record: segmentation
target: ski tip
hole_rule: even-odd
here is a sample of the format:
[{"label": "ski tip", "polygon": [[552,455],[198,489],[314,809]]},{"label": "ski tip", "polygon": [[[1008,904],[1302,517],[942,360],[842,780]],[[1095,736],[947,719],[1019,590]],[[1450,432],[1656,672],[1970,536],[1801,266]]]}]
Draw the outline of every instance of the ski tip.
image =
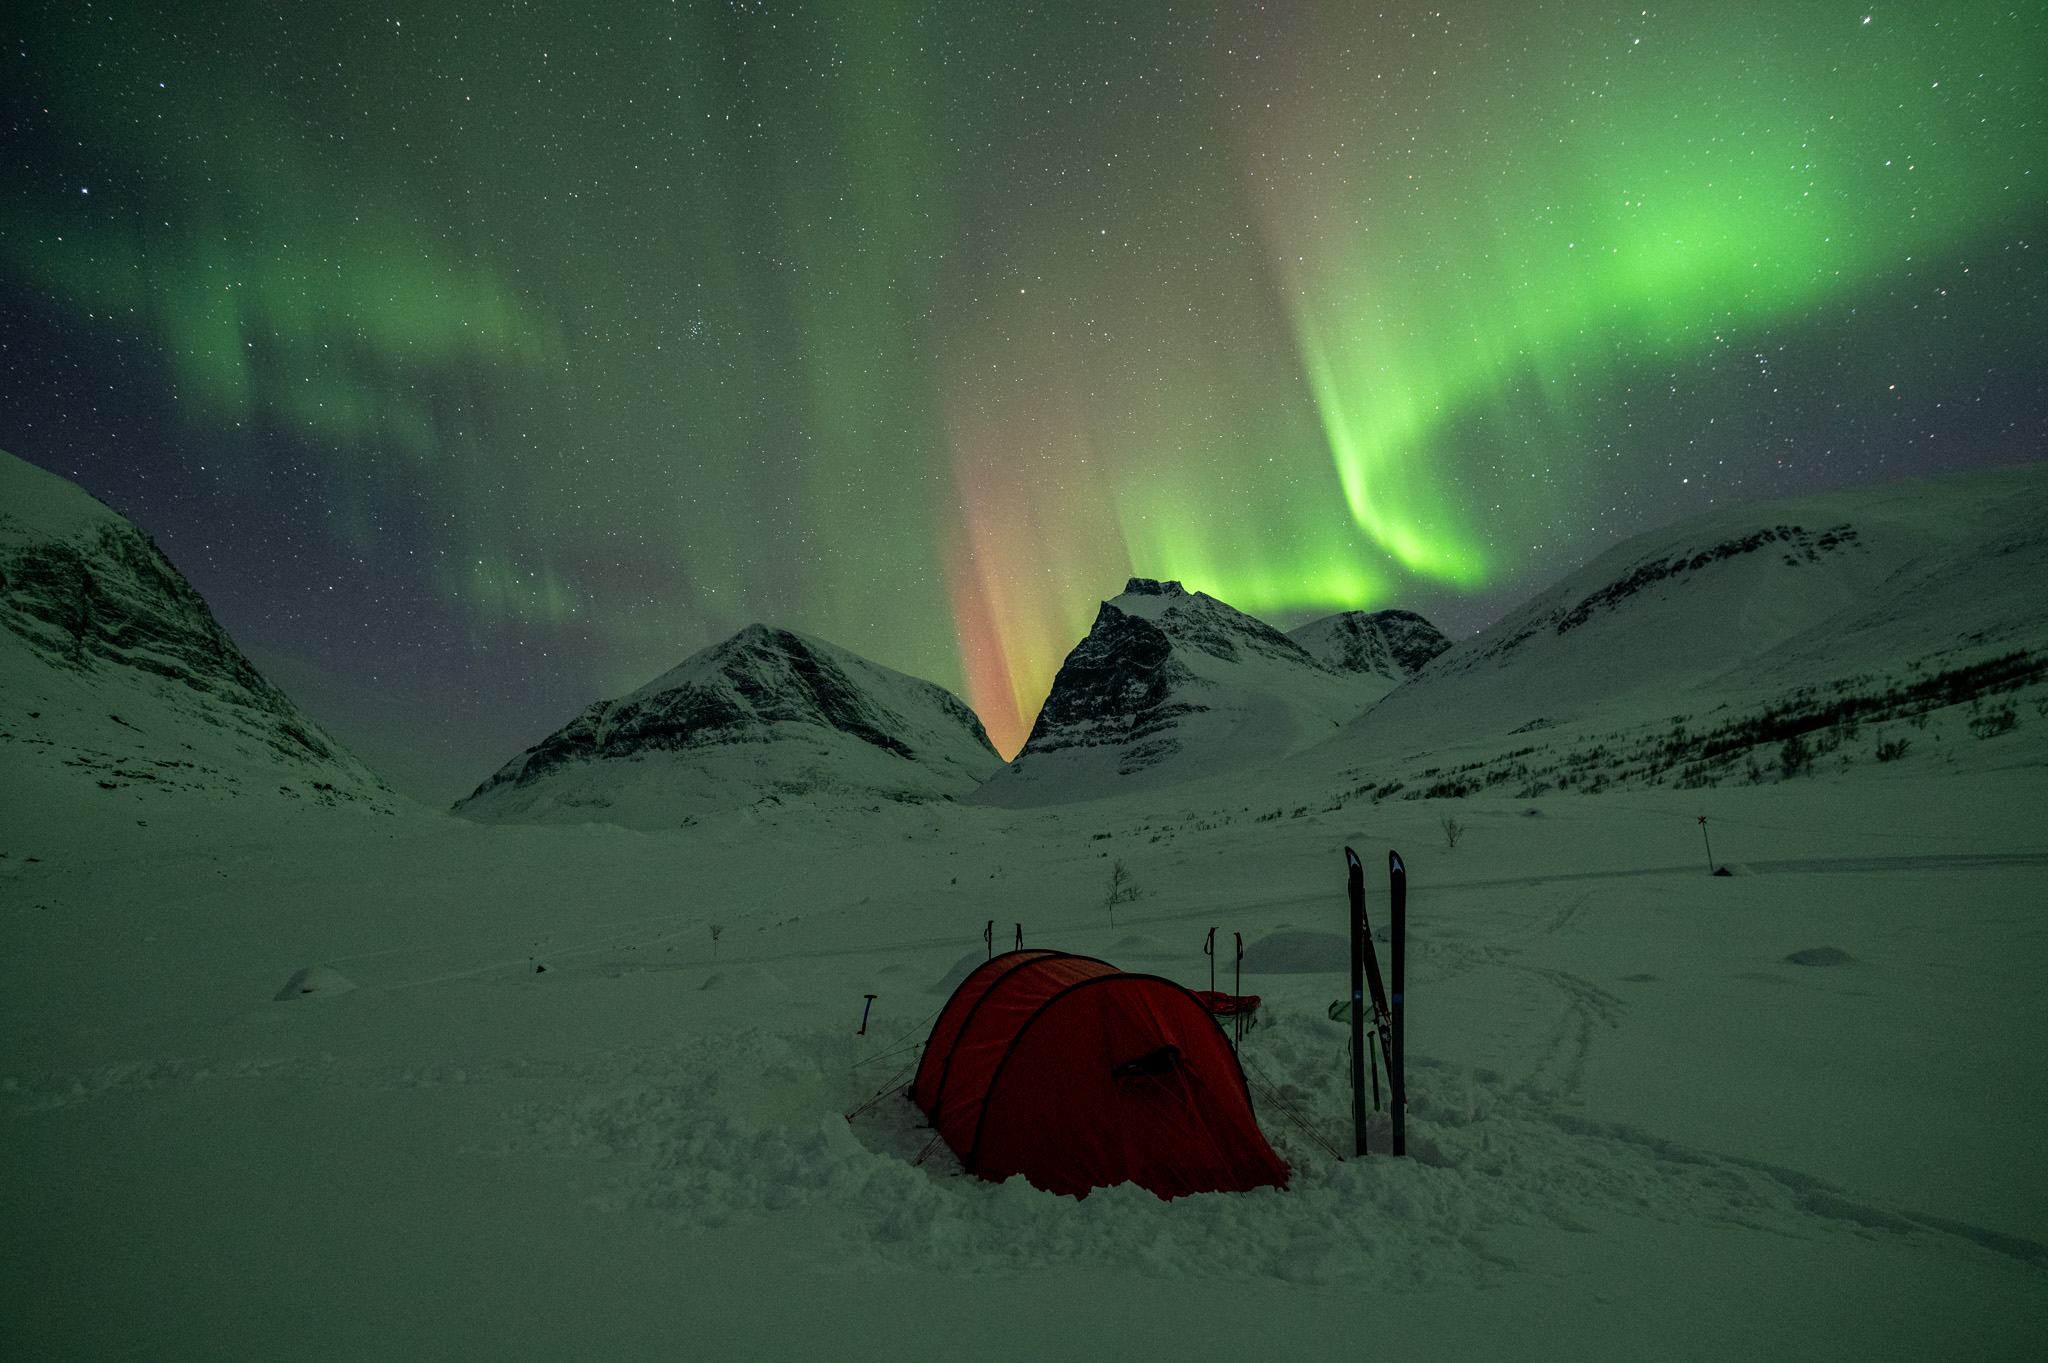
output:
[{"label": "ski tip", "polygon": [[1397,873],[1405,875],[1405,865],[1399,853],[1390,849],[1388,855],[1390,873]]},{"label": "ski tip", "polygon": [[1346,845],[1344,852],[1348,868],[1362,871],[1362,864],[1355,850]]}]

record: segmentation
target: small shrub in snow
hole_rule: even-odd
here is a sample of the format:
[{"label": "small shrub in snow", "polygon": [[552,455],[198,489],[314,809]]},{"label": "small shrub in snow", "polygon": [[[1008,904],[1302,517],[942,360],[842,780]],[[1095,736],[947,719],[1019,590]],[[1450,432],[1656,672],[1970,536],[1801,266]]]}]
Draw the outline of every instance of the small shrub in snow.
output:
[{"label": "small shrub in snow", "polygon": [[1877,762],[1884,763],[1898,760],[1904,756],[1910,747],[1910,740],[1900,739],[1886,741],[1879,744],[1874,754]]},{"label": "small shrub in snow", "polygon": [[1104,903],[1109,913],[1112,926],[1114,921],[1114,908],[1119,903],[1135,901],[1143,894],[1142,888],[1138,886],[1122,860],[1118,858],[1114,861],[1108,877]]},{"label": "small shrub in snow", "polygon": [[1784,777],[1789,779],[1810,768],[1813,754],[1802,735],[1795,734],[1786,740],[1780,749],[1778,764]]},{"label": "small shrub in snow", "polygon": [[1448,848],[1454,849],[1458,840],[1466,829],[1451,816],[1446,814],[1439,820]]},{"label": "small shrub in snow", "polygon": [[1972,733],[1980,739],[1987,739],[2010,731],[2016,727],[2018,722],[2016,712],[2011,705],[1998,709],[1969,720],[1969,727]]}]

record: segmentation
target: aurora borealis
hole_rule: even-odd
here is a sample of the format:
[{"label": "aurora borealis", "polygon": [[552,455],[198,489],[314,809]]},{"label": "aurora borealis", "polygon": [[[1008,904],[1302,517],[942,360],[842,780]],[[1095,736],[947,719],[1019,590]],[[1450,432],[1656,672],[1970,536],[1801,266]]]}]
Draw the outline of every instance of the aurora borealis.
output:
[{"label": "aurora borealis", "polygon": [[1467,630],[1618,537],[1722,502],[2041,456],[2048,441],[2040,234],[2048,221],[2048,15],[2011,4],[1753,4],[1668,11],[1589,4],[1383,9],[1345,5],[494,5],[393,16],[358,6],[94,4],[16,16],[7,50],[2,447],[78,481],[151,529],[239,637],[502,737],[499,760],[598,694],[617,694],[754,619],[806,631],[964,692],[1005,752],[1018,746],[1062,656],[1128,574],[1173,577],[1283,625],[1343,608],[1403,605]]}]

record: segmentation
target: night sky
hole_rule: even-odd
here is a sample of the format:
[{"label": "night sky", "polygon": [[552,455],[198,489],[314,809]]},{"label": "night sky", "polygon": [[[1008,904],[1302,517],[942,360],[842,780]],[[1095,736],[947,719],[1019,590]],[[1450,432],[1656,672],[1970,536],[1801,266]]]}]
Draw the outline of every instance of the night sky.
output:
[{"label": "night sky", "polygon": [[448,4],[374,11],[355,3],[177,6],[73,1],[8,11],[0,197],[0,447],[73,479],[149,529],[258,660],[394,750],[431,747],[472,781],[598,696],[620,693],[755,619],[806,631],[962,692],[1006,753],[1019,745],[1062,657],[1129,574],[1176,578],[1285,627],[1341,608],[1407,606],[1466,633],[1620,537],[1729,502],[2040,458],[2048,449],[2048,11],[2036,3],[1638,5],[1501,3],[1422,10],[1347,4]]}]

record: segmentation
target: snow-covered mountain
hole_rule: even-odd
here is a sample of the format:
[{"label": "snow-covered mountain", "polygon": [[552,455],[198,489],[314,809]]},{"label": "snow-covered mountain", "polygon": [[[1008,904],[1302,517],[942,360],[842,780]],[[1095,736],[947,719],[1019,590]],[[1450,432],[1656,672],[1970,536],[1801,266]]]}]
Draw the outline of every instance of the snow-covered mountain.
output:
[{"label": "snow-covered mountain", "polygon": [[[975,795],[980,802],[1013,808],[1088,799],[1217,774],[1246,764],[1277,758],[1315,743],[1396,685],[1394,676],[1325,663],[1289,636],[1201,592],[1187,592],[1179,582],[1131,578],[1122,594],[1102,604],[1090,632],[1067,657],[1021,753]],[[1344,632],[1335,626],[1310,636],[1319,646]]]},{"label": "snow-covered mountain", "polygon": [[310,719],[244,657],[200,596],[145,533],[72,483],[0,452],[0,695],[5,695],[0,741],[12,797],[23,797],[26,788],[123,800],[176,791],[389,809],[398,797]]},{"label": "snow-covered mountain", "polygon": [[976,715],[950,692],[812,637],[755,623],[628,695],[594,703],[568,724],[519,756],[454,807],[465,818],[496,822],[608,822],[636,828],[672,828],[688,818],[773,801],[780,803],[918,802],[963,798],[1002,763]]},{"label": "snow-covered mountain", "polygon": [[[1454,646],[1348,727],[1331,745],[1377,778],[1416,781],[1405,767],[1427,761],[1437,789],[1453,794],[1478,782],[1510,780],[1534,790],[1565,780],[1575,763],[1649,779],[1718,780],[1727,764],[1753,760],[1767,771],[1785,740],[1810,733],[1829,752],[1851,737],[1868,748],[1884,737],[1864,727],[1966,702],[1984,709],[2048,672],[2048,464],[1897,483],[1711,512],[1631,539],[1595,559],[1473,638]],[[1594,762],[1595,728],[1605,753]]]},{"label": "snow-covered mountain", "polygon": [[1374,674],[1395,682],[1405,680],[1451,646],[1451,641],[1419,614],[1399,609],[1375,612],[1350,611],[1328,616],[1289,631],[1287,636],[1327,667],[1337,671]]}]

